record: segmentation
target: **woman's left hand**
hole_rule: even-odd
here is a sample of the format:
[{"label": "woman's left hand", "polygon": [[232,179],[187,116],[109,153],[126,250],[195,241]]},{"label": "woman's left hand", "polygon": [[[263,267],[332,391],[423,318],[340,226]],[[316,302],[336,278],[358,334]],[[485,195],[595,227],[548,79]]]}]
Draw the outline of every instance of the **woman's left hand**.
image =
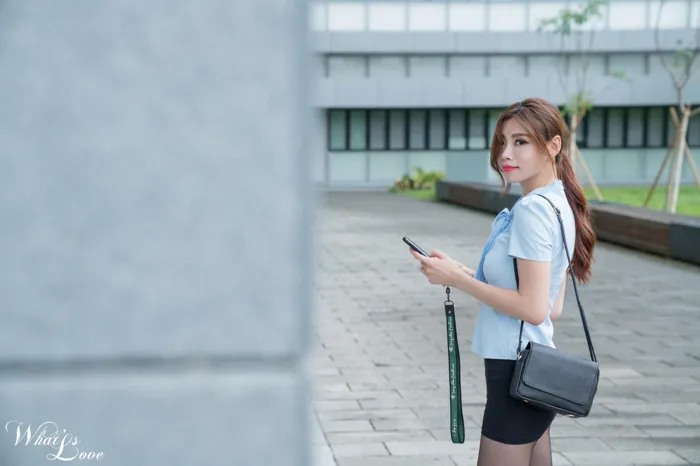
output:
[{"label": "woman's left hand", "polygon": [[439,285],[454,287],[457,280],[465,275],[465,273],[457,262],[444,255],[441,259],[439,253],[432,253],[433,257],[427,258],[410,249],[411,254],[421,263],[420,271],[428,278],[429,283]]}]

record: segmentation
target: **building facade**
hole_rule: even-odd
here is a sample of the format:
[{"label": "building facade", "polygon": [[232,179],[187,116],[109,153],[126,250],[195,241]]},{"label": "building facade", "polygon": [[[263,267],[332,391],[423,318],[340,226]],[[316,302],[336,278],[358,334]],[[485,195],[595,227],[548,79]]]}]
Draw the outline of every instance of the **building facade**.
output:
[{"label": "building facade", "polygon": [[[611,0],[601,10],[602,16],[562,43],[560,37],[537,29],[541,21],[576,2],[485,0],[481,1],[331,0],[313,2],[311,13],[318,79],[314,85],[314,102],[323,114],[319,146],[324,148],[314,169],[316,181],[331,188],[386,188],[415,167],[446,172],[446,178],[457,181],[498,181],[487,160],[494,123],[505,106],[533,95],[563,106],[584,76],[596,106],[577,130],[578,144],[596,181],[601,184],[648,183],[654,179],[676,130],[667,108],[679,101],[672,81],[659,56],[671,58],[678,39],[687,41],[700,25],[700,0],[668,0],[664,2],[645,0]],[[700,115],[692,119],[687,140],[700,167]],[[700,104],[700,71],[685,87],[685,102]],[[692,181],[691,171],[685,167],[684,182]],[[588,51],[583,60],[581,50]]]}]

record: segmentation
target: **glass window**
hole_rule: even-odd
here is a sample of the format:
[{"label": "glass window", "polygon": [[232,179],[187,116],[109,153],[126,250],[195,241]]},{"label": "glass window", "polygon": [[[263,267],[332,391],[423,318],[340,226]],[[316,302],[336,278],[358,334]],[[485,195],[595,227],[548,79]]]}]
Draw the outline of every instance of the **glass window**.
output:
[{"label": "glass window", "polygon": [[466,110],[449,110],[449,126],[448,145],[448,149],[453,150],[463,150],[467,148],[466,119]]},{"label": "glass window", "polygon": [[381,32],[393,32],[405,30],[406,22],[406,5],[402,4],[378,3],[369,3],[367,12],[369,21],[368,28],[370,31]]},{"label": "glass window", "polygon": [[619,1],[617,2],[611,2],[609,6],[609,29],[614,30],[640,30],[646,28],[646,2],[632,1]]},{"label": "glass window", "polygon": [[386,124],[387,112],[383,110],[373,110],[369,112],[370,122],[370,150],[381,150],[386,149],[387,145],[386,136]]},{"label": "glass window", "polygon": [[333,31],[361,31],[365,29],[365,6],[361,3],[351,3],[347,4],[339,3],[327,3],[328,26],[328,30]]},{"label": "glass window", "polygon": [[329,146],[330,150],[347,150],[346,142],[347,130],[346,123],[347,113],[343,110],[329,110]]},{"label": "glass window", "polygon": [[469,149],[485,149],[487,146],[487,142],[485,138],[485,126],[486,122],[485,119],[486,111],[479,109],[469,109]]},{"label": "glass window", "polygon": [[350,110],[350,150],[367,150],[367,130],[366,111],[362,110]]},{"label": "glass window", "polygon": [[663,128],[666,109],[659,107],[652,107],[647,110],[647,147],[661,147],[664,145],[663,136]]},{"label": "glass window", "polygon": [[[579,148],[586,147],[585,133],[585,129],[587,114],[583,119],[583,120],[579,122],[576,132],[576,143]],[[567,114],[566,120],[570,125],[570,119]]]},{"label": "glass window", "polygon": [[410,132],[409,137],[409,149],[422,150],[426,149],[426,120],[427,116],[425,110],[409,110],[409,117]]},{"label": "glass window", "polygon": [[438,150],[442,150],[446,148],[446,131],[445,110],[430,110],[429,129],[429,149]]},{"label": "glass window", "polygon": [[442,31],[446,30],[447,11],[446,10],[447,4],[443,2],[434,4],[409,4],[409,29],[412,31]]},{"label": "glass window", "polygon": [[624,109],[618,108],[607,108],[608,115],[607,118],[607,136],[606,147],[614,148],[623,147],[624,127]]},{"label": "glass window", "polygon": [[588,125],[587,132],[588,130],[586,145],[587,148],[601,148],[604,144],[603,137],[605,132],[604,129],[605,119],[604,114],[605,110],[601,108],[594,108],[589,112],[588,119]]},{"label": "glass window", "polygon": [[629,108],[627,111],[627,147],[642,147],[644,143],[644,120],[645,112],[643,108]]},{"label": "glass window", "polygon": [[390,126],[389,145],[389,149],[394,150],[406,150],[406,112],[402,110],[392,110],[389,112]]},{"label": "glass window", "polygon": [[486,29],[486,3],[455,3],[449,2],[449,17],[448,26],[450,31],[482,31]]},{"label": "glass window", "polygon": [[507,2],[498,3],[492,2],[489,4],[490,10],[489,19],[489,31],[525,31],[527,26],[526,21],[527,16],[526,9],[529,6],[525,3]]},{"label": "glass window", "polygon": [[488,139],[486,142],[487,147],[490,148],[495,130],[496,124],[502,112],[501,110],[489,110],[489,118],[488,122],[489,126],[488,131]]}]

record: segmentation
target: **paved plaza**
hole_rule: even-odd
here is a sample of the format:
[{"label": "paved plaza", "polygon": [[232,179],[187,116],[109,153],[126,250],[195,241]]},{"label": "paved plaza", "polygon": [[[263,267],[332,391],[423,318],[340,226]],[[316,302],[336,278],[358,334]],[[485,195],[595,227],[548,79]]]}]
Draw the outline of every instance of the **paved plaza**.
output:
[{"label": "paved plaza", "polygon": [[[324,466],[475,466],[485,394],[482,360],[470,353],[471,337],[478,309],[477,301],[460,291],[453,292],[462,365],[462,391],[467,439],[464,444],[452,444],[449,437],[448,375],[442,286],[429,285],[401,239],[405,234],[427,249],[439,249],[475,269],[494,215],[443,204],[425,202],[381,192],[334,192],[327,194],[317,218],[316,323],[314,441],[317,464]],[[576,420],[558,416],[551,430],[555,465],[677,465],[700,464],[700,268],[602,243],[597,244],[592,283],[579,288],[601,368],[599,391],[590,417]],[[586,342],[570,282],[563,315],[555,324],[555,342],[559,348],[587,356]]]}]

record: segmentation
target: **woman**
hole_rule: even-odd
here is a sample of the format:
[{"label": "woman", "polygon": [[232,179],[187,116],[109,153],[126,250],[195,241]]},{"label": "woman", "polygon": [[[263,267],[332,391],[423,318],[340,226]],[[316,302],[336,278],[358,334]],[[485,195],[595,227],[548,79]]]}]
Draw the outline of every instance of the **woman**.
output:
[{"label": "woman", "polygon": [[[505,209],[497,216],[477,270],[472,270],[436,250],[429,259],[411,251],[431,284],[438,284],[462,290],[482,303],[474,331],[472,351],[484,358],[487,393],[487,399],[482,425],[478,466],[551,466],[552,460],[549,429],[555,415],[512,398],[509,389],[517,355],[521,319],[524,323],[522,349],[531,341],[554,347],[552,322],[561,314],[568,269],[568,263],[559,222],[552,205],[538,195],[544,195],[560,210],[574,274],[583,283],[589,280],[595,238],[586,199],[573,171],[568,155],[562,151],[567,147],[568,130],[558,109],[542,99],[532,98],[509,106],[498,119],[492,142],[490,162],[508,193],[512,183],[519,183],[523,193],[511,210]],[[513,259],[515,257],[520,281],[517,287]]]}]

